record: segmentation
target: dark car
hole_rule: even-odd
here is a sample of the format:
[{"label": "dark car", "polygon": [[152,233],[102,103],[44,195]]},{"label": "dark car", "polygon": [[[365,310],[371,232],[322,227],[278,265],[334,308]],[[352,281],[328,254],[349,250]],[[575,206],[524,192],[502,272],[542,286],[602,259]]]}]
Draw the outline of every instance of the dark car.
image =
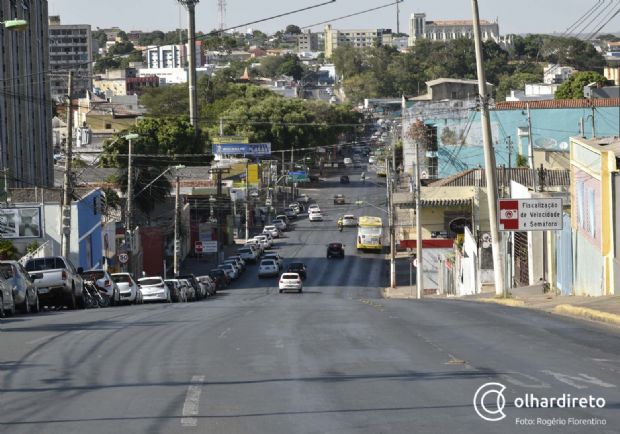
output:
[{"label": "dark car", "polygon": [[208,295],[200,285],[198,281],[194,275],[192,274],[184,274],[186,275],[181,275],[175,276],[175,279],[187,279],[194,289],[196,295],[196,299],[200,299],[204,298]]},{"label": "dark car", "polygon": [[211,269],[207,274],[213,279],[216,284],[218,290],[224,289],[229,286],[230,282],[230,278],[228,276],[223,270],[219,269]]},{"label": "dark car", "polygon": [[340,194],[336,194],[338,195],[335,195],[333,201],[335,205],[338,204],[345,204],[345,199],[344,195]]},{"label": "dark car", "polygon": [[306,264],[299,262],[294,262],[289,264],[285,272],[298,273],[303,281],[304,279],[305,281],[307,274]]},{"label": "dark car", "polygon": [[340,183],[344,184],[348,184],[350,181],[348,175],[342,175],[340,178]]},{"label": "dark car", "polygon": [[344,258],[344,246],[340,243],[329,243],[327,247],[327,255],[326,253],[327,258],[335,257],[339,257]]}]

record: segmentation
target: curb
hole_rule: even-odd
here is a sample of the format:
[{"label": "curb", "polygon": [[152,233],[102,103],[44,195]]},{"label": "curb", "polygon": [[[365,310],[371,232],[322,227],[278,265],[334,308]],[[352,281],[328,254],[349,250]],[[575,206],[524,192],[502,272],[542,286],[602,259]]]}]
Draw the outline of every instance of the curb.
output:
[{"label": "curb", "polygon": [[523,300],[506,298],[507,299],[499,298],[482,298],[480,299],[470,299],[469,301],[481,302],[486,303],[493,303],[513,307],[525,307],[525,303]]},{"label": "curb", "polygon": [[583,307],[579,307],[567,304],[563,304],[553,307],[553,313],[566,314],[581,317],[620,326],[620,315]]}]

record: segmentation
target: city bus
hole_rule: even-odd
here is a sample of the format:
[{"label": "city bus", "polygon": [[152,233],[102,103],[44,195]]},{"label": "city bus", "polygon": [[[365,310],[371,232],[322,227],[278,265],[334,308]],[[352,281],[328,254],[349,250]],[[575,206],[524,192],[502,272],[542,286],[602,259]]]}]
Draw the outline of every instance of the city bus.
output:
[{"label": "city bus", "polygon": [[380,252],[382,249],[382,220],[380,217],[368,216],[360,216],[358,220],[358,231],[356,243],[358,250],[377,250]]}]

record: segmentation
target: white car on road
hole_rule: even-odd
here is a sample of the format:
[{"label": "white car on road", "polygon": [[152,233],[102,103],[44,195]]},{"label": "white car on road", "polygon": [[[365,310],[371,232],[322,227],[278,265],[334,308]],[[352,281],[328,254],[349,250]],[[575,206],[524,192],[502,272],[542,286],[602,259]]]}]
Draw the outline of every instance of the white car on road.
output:
[{"label": "white car on road", "polygon": [[356,227],[357,225],[357,220],[355,216],[353,215],[344,215],[342,219],[343,225],[343,226],[348,227]]},{"label": "white car on road", "polygon": [[303,289],[302,279],[298,273],[283,273],[279,281],[279,292],[281,293],[286,290],[295,290],[301,293]]},{"label": "white car on road", "polygon": [[263,277],[276,276],[279,274],[279,267],[275,259],[263,259],[259,265],[258,274],[259,278]]},{"label": "white car on road", "polygon": [[309,221],[323,221],[323,216],[321,212],[322,211],[311,210],[309,213]]},{"label": "white car on road", "polygon": [[145,277],[138,279],[138,284],[142,293],[144,301],[160,301],[170,303],[172,302],[171,295],[169,289],[162,278],[158,276],[152,277]]},{"label": "white car on road", "polygon": [[280,235],[280,231],[273,225],[268,225],[264,227],[263,232],[264,233],[270,233],[273,238],[278,238]]},{"label": "white car on road", "polygon": [[116,284],[119,290],[120,294],[121,301],[137,304],[142,302],[142,294],[137,284],[132,277],[130,273],[113,273],[111,275],[112,279]]}]

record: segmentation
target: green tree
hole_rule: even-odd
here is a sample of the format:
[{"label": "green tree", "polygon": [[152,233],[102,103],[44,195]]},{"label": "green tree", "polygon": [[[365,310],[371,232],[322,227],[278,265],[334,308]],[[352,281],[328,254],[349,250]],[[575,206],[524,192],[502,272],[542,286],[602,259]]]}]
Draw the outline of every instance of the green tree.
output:
[{"label": "green tree", "polygon": [[280,65],[278,69],[278,73],[286,75],[291,76],[296,80],[300,80],[304,72],[300,59],[296,55],[292,54],[286,54],[283,56],[283,61]]},{"label": "green tree", "polygon": [[110,56],[119,55],[123,55],[128,54],[134,51],[134,46],[131,42],[127,41],[122,41],[124,42],[118,42],[114,45],[108,50],[108,55]]},{"label": "green tree", "polygon": [[295,25],[291,25],[293,24],[287,26],[284,32],[288,34],[301,34],[302,32],[300,27]]},{"label": "green tree", "polygon": [[112,56],[106,56],[96,60],[95,64],[93,68],[95,73],[103,73],[107,70],[117,69],[121,67],[122,62],[120,58],[110,57]]},{"label": "green tree", "polygon": [[154,117],[185,116],[189,111],[189,98],[186,84],[174,84],[170,85],[145,89],[140,96],[140,103],[145,106],[150,116]]},{"label": "green tree", "polygon": [[370,72],[367,71],[360,74],[354,75],[348,78],[345,78],[342,84],[346,97],[353,104],[361,103],[366,98],[376,98],[380,96],[377,84],[374,75]]},{"label": "green tree", "polygon": [[10,240],[0,239],[0,259],[5,260],[11,260],[18,259],[19,255],[17,249]]},{"label": "green tree", "polygon": [[520,73],[508,74],[504,74],[499,77],[499,83],[495,91],[495,99],[498,101],[503,101],[510,92],[512,90],[524,90],[527,83],[538,83],[542,82],[542,74],[535,74],[524,72],[518,72]]},{"label": "green tree", "polygon": [[583,99],[583,88],[587,85],[591,83],[603,84],[606,82],[606,78],[600,74],[592,71],[581,71],[573,74],[563,83],[559,86],[555,94],[555,99]]}]

